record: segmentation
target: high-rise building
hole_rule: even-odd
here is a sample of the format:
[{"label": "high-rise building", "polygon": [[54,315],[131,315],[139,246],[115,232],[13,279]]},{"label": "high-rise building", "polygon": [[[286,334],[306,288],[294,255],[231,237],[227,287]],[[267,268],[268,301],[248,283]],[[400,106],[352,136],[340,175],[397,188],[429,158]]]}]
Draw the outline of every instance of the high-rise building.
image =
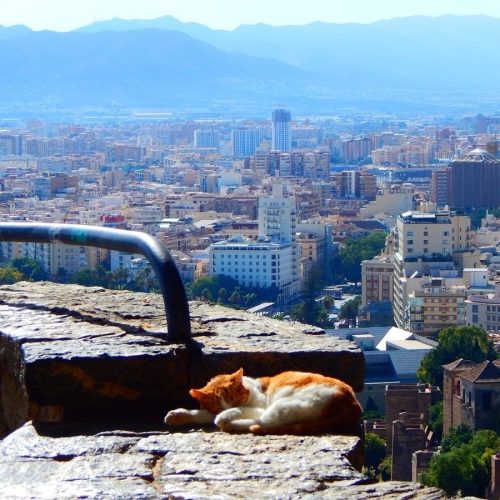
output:
[{"label": "high-rise building", "polygon": [[450,204],[450,186],[451,174],[450,176],[451,168],[445,168],[443,169],[438,169],[432,172],[431,191],[431,201],[436,204],[437,207],[442,208]]},{"label": "high-rise building", "polygon": [[219,132],[212,130],[206,130],[198,129],[194,131],[194,148],[219,148],[220,138]]},{"label": "high-rise building", "polygon": [[375,200],[378,190],[376,182],[376,175],[363,171],[344,171],[333,174],[334,188],[334,193],[337,198],[358,198],[366,200]]},{"label": "high-rise building", "polygon": [[232,153],[234,157],[241,158],[241,157],[254,155],[261,143],[264,137],[263,131],[260,129],[236,129],[231,131],[231,139]]},{"label": "high-rise building", "polygon": [[283,109],[275,109],[272,114],[272,149],[279,151],[289,151],[291,148],[291,115],[290,111]]},{"label": "high-rise building", "polygon": [[401,328],[410,329],[415,333],[427,335],[435,334],[441,327],[452,324],[463,324],[465,320],[464,311],[464,281],[460,276],[454,259],[458,261],[458,253],[464,258],[470,247],[470,218],[445,211],[431,212],[410,212],[401,213],[397,219],[394,254],[393,308],[395,325]]},{"label": "high-rise building", "polygon": [[450,167],[450,206],[455,209],[484,208],[495,208],[500,206],[500,160],[498,160],[490,153],[481,149],[475,149],[458,160],[451,162]]}]

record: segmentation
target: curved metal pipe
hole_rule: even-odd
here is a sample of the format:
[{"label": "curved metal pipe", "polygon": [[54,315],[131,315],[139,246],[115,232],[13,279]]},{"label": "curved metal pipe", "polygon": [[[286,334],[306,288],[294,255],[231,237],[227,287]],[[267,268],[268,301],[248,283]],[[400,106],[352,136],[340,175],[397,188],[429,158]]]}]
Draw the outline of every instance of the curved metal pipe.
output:
[{"label": "curved metal pipe", "polygon": [[183,283],[177,268],[167,248],[152,236],[140,232],[73,224],[47,223],[2,223],[0,225],[0,241],[34,242],[47,243],[59,242],[70,245],[100,247],[109,249],[142,254],[148,259],[159,281],[164,301],[168,331],[166,337],[169,342],[186,343],[191,339],[191,332],[189,308]]}]

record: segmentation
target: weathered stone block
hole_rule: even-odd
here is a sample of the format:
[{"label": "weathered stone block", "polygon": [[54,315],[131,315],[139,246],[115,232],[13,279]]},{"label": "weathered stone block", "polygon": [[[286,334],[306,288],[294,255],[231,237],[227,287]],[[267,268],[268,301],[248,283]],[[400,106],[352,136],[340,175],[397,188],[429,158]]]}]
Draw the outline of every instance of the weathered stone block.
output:
[{"label": "weathered stone block", "polygon": [[28,420],[43,421],[69,421],[103,418],[119,414],[155,413],[159,419],[171,407],[195,405],[188,395],[189,387],[203,385],[213,375],[234,370],[242,366],[250,376],[268,375],[287,370],[315,371],[340,378],[353,386],[357,392],[363,388],[364,356],[354,344],[337,339],[314,327],[264,318],[243,312],[197,302],[191,304],[193,339],[188,345],[167,344],[163,337],[166,327],[162,298],[158,295],[105,290],[101,288],[25,282],[0,288],[0,386],[1,392],[0,431],[4,433],[18,427]]},{"label": "weathered stone block", "polygon": [[273,375],[287,370],[308,371],[317,372],[343,380],[350,384],[357,392],[363,390],[364,356],[355,344],[328,335],[322,330],[313,326],[270,319],[239,311],[233,311],[223,307],[198,303],[193,303],[191,316],[194,322],[208,329],[209,334],[202,337],[195,337],[197,349],[193,350],[190,369],[192,382],[196,386],[203,386],[209,378],[220,373],[229,373],[243,367],[247,375],[252,376]]},{"label": "weathered stone block", "polygon": [[69,437],[41,436],[32,425],[27,424],[0,442],[0,477],[2,481],[2,496],[13,499],[68,498],[114,499],[215,498],[227,499],[246,498],[334,498],[342,499],[399,498],[422,498],[430,500],[444,497],[440,491],[411,483],[387,483],[366,485],[367,479],[351,463],[359,465],[360,439],[353,436],[270,436],[232,435],[216,431],[199,430],[183,433],[156,432],[140,433],[119,431],[105,432],[94,435],[80,435],[76,427]]}]

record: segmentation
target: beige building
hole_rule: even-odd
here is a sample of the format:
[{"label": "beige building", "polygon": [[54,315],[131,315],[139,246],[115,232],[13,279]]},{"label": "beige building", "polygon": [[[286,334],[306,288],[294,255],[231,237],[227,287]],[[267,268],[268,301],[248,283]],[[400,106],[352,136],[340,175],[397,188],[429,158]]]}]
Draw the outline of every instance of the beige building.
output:
[{"label": "beige building", "polygon": [[407,329],[417,334],[425,336],[431,336],[436,335],[443,327],[454,325],[461,325],[465,324],[465,311],[466,287],[459,285],[446,286],[446,280],[442,278],[428,278],[422,280],[422,286],[420,290],[415,290],[409,295],[405,318]]},{"label": "beige building", "polygon": [[[411,329],[411,324],[423,331],[431,331],[435,325],[440,325],[454,316],[456,321],[461,321],[462,315],[461,311],[457,310],[449,314],[448,300],[456,301],[456,308],[461,309],[459,298],[462,294],[457,287],[462,287],[466,284],[459,276],[459,271],[465,262],[469,268],[473,258],[469,258],[470,236],[470,220],[468,216],[456,215],[448,211],[437,211],[433,212],[406,212],[398,216],[395,236],[394,259],[394,321],[398,327]],[[438,287],[427,287],[430,278],[445,278]],[[428,318],[420,317],[422,313],[416,313],[430,307],[435,314],[428,313]],[[434,307],[424,299],[431,295],[436,302]],[[459,256],[458,269],[454,260]],[[440,307],[444,308],[442,315],[438,314]],[[439,309],[434,311],[435,306]],[[439,305],[442,300],[443,305]]]},{"label": "beige building", "polygon": [[470,247],[470,217],[461,215],[455,215],[447,211],[431,213],[415,212],[410,211],[400,214],[397,221],[397,229],[396,252],[401,256],[403,260],[427,257],[434,255],[450,255],[455,251]]},{"label": "beige building", "polygon": [[491,333],[500,333],[500,281],[495,282],[495,289],[494,293],[479,295],[472,295],[465,301],[466,315],[466,324],[480,327]]},{"label": "beige building", "polygon": [[394,264],[392,256],[386,255],[382,255],[370,260],[363,261],[361,265],[362,271],[362,307],[370,303],[381,301],[393,301],[393,290]]},{"label": "beige building", "polygon": [[67,245],[58,242],[52,243],[18,242],[2,242],[2,246],[3,256],[5,260],[11,260],[18,257],[28,257],[37,260],[45,271],[51,275],[57,274],[60,269],[64,269],[68,275],[72,274],[82,269],[89,267],[87,252],[87,247],[71,245]]},{"label": "beige building", "polygon": [[413,205],[413,194],[411,191],[393,190],[386,189],[377,194],[376,198],[360,209],[360,218],[363,219],[375,217],[379,214],[388,214],[396,216],[398,214],[412,209]]},{"label": "beige building", "polygon": [[479,247],[484,246],[495,246],[500,244],[500,218],[495,218],[493,215],[489,214],[482,220],[481,227],[472,234],[473,241],[475,245]]}]

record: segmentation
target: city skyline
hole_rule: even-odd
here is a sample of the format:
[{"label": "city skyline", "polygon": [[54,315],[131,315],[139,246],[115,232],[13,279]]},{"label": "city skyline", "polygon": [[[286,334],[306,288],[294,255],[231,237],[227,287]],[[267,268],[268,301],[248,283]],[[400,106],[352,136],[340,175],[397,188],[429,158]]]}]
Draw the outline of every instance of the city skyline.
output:
[{"label": "city skyline", "polygon": [[346,1],[312,0],[306,5],[298,0],[289,0],[284,10],[282,2],[258,0],[252,3],[252,10],[245,10],[236,2],[229,0],[215,0],[209,4],[200,0],[188,0],[182,3],[170,1],[146,0],[140,3],[127,1],[110,0],[106,2],[99,2],[95,0],[71,2],[72,6],[68,9],[68,2],[60,0],[48,0],[41,2],[34,0],[22,0],[2,7],[0,14],[0,25],[9,26],[22,24],[36,30],[70,31],[97,21],[109,20],[113,18],[134,19],[153,19],[164,16],[170,15],[184,22],[197,22],[216,29],[232,30],[242,24],[300,25],[319,21],[333,23],[371,23],[381,20],[418,15],[435,17],[445,15],[484,15],[500,18],[500,4],[494,0],[478,0],[472,4],[466,1],[444,0],[437,2],[430,0],[422,0],[418,2],[398,2],[394,0],[382,0],[377,3],[365,0]]}]

